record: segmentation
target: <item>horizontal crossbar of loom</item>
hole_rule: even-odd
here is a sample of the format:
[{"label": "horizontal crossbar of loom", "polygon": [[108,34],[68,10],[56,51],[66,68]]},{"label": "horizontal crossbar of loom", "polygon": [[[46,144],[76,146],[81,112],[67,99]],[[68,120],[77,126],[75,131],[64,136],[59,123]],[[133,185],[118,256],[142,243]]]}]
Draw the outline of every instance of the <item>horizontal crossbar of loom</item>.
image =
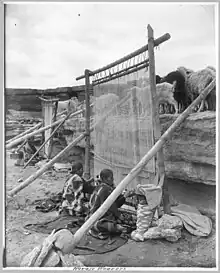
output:
[{"label": "horizontal crossbar of loom", "polygon": [[138,70],[143,68],[144,67],[138,68],[142,65],[146,65],[146,67],[149,66],[149,59],[147,59],[139,63],[126,68],[111,74],[111,75],[106,76],[96,80],[94,80],[92,84],[94,85],[99,84],[100,81],[109,80],[107,81],[112,80],[112,77],[116,76],[117,78],[122,76],[123,74],[124,76],[124,72],[128,72],[128,74],[132,73],[133,71],[132,72],[128,71],[134,68],[137,68]]},{"label": "horizontal crossbar of loom", "polygon": [[[114,62],[108,65],[96,70],[90,72],[90,76],[96,74],[113,67],[130,59],[148,50],[148,44],[135,51]],[[167,33],[162,36],[154,40],[154,47],[155,47],[166,41],[170,39],[171,37],[169,33]],[[78,80],[85,78],[85,75],[82,75],[78,77],[75,79]]]},{"label": "horizontal crossbar of loom", "polygon": [[119,74],[121,75],[116,75],[116,72],[113,76],[109,76],[109,78],[104,80],[102,79],[99,80],[95,83],[93,83],[93,86],[99,85],[100,84],[105,83],[109,81],[113,80],[126,75],[136,72],[140,70],[148,67],[149,65],[150,64],[146,63],[140,66],[129,70],[130,71],[124,71],[126,72]]}]

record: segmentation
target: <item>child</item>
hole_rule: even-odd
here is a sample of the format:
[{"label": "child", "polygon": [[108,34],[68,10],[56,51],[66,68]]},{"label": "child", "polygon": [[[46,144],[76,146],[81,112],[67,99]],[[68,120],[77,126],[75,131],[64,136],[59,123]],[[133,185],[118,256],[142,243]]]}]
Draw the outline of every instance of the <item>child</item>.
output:
[{"label": "child", "polygon": [[59,211],[59,213],[65,212],[66,213],[70,215],[76,215],[80,216],[81,215],[85,215],[88,209],[86,205],[85,195],[86,193],[90,194],[93,192],[94,188],[91,184],[82,178],[83,172],[83,166],[80,162],[73,164],[71,170],[70,175],[65,182],[62,193],[62,197],[63,199],[61,207]]},{"label": "child", "polygon": [[75,162],[72,166],[70,174],[72,175],[76,174],[81,178],[83,182],[83,186],[84,198],[85,200],[89,201],[89,198],[86,198],[88,194],[90,198],[90,196],[95,188],[92,184],[92,182],[95,180],[92,178],[88,180],[85,180],[83,177],[83,167],[82,163],[78,162],[76,164]]}]

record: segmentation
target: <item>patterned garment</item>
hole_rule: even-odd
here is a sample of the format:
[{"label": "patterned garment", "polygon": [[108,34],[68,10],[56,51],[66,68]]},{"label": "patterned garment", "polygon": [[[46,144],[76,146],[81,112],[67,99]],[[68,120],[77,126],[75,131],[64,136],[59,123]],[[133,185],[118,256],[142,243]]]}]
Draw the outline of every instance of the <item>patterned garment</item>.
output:
[{"label": "patterned garment", "polygon": [[126,225],[130,227],[132,228],[130,229],[134,229],[136,228],[136,224],[137,218],[136,211],[132,212],[133,211],[123,209],[119,209],[120,213],[120,217],[117,219],[117,223],[122,225]]},{"label": "patterned garment", "polygon": [[85,209],[83,202],[84,195],[83,190],[83,182],[81,178],[76,174],[68,178],[64,185],[63,192],[63,199],[64,199],[61,206],[61,211],[59,212],[63,211],[67,212],[69,215],[82,214],[84,213]]},{"label": "patterned garment", "polygon": [[[120,211],[120,207],[124,204],[125,200],[124,196],[123,195],[119,195],[119,196],[109,209],[94,225],[91,229],[90,232],[91,235],[100,239],[104,239],[106,238],[111,234],[117,233],[119,232],[118,228],[118,224],[122,224],[126,223],[130,228],[131,223],[135,223],[134,219],[133,219],[131,214],[124,212]],[[90,199],[90,215],[92,215],[104,202],[112,192],[115,188],[105,183],[100,183],[96,188],[93,193]]]}]

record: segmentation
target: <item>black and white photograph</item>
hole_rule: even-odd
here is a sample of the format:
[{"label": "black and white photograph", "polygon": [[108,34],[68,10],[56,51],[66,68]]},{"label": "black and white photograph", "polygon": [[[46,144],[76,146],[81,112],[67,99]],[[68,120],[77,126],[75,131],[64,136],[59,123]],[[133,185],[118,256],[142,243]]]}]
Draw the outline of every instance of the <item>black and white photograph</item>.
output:
[{"label": "black and white photograph", "polygon": [[77,270],[115,270],[119,271],[138,270],[205,270],[218,268],[218,232],[217,151],[217,133],[218,123],[216,87],[218,87],[219,29],[219,2],[17,2],[3,3],[4,23],[4,85],[3,89],[4,95],[4,179],[3,268],[12,269],[65,268]]}]

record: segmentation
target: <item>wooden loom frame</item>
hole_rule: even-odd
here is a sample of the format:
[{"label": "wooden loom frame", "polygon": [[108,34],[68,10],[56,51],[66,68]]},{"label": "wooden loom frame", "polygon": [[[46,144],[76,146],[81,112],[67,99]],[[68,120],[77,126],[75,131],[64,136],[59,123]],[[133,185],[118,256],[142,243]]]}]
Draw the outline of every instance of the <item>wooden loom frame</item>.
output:
[{"label": "wooden loom frame", "polygon": [[[148,44],[126,56],[108,65],[96,70],[92,71],[86,69],[84,75],[77,77],[76,80],[79,80],[85,78],[85,90],[86,112],[86,120],[85,118],[86,126],[86,138],[85,161],[85,175],[88,179],[90,176],[90,106],[90,96],[89,92],[90,82],[90,77],[98,73],[102,72],[126,61],[130,59],[143,53],[148,50],[148,54],[149,58],[146,60],[115,73],[111,75],[106,76],[99,80],[93,81],[93,86],[102,83],[109,81],[134,72],[149,66],[150,90],[151,94],[152,106],[152,119],[154,139],[154,144],[160,139],[161,133],[160,128],[160,124],[158,108],[156,101],[156,91],[155,68],[154,47],[158,46],[162,43],[170,39],[170,34],[167,33],[155,40],[152,27],[148,24]],[[162,147],[156,157],[156,181],[159,185],[163,186],[165,200],[164,204],[168,204],[168,194],[166,180],[164,185],[165,169],[163,152]],[[135,166],[140,159],[140,154],[138,144],[138,139],[136,135],[135,137],[136,132],[134,132],[134,137],[137,141],[134,146],[135,152]],[[137,110],[135,106],[132,113],[136,121],[137,115]],[[132,101],[134,106],[135,92],[132,92]],[[137,120],[134,124],[135,128],[138,129]]]}]

